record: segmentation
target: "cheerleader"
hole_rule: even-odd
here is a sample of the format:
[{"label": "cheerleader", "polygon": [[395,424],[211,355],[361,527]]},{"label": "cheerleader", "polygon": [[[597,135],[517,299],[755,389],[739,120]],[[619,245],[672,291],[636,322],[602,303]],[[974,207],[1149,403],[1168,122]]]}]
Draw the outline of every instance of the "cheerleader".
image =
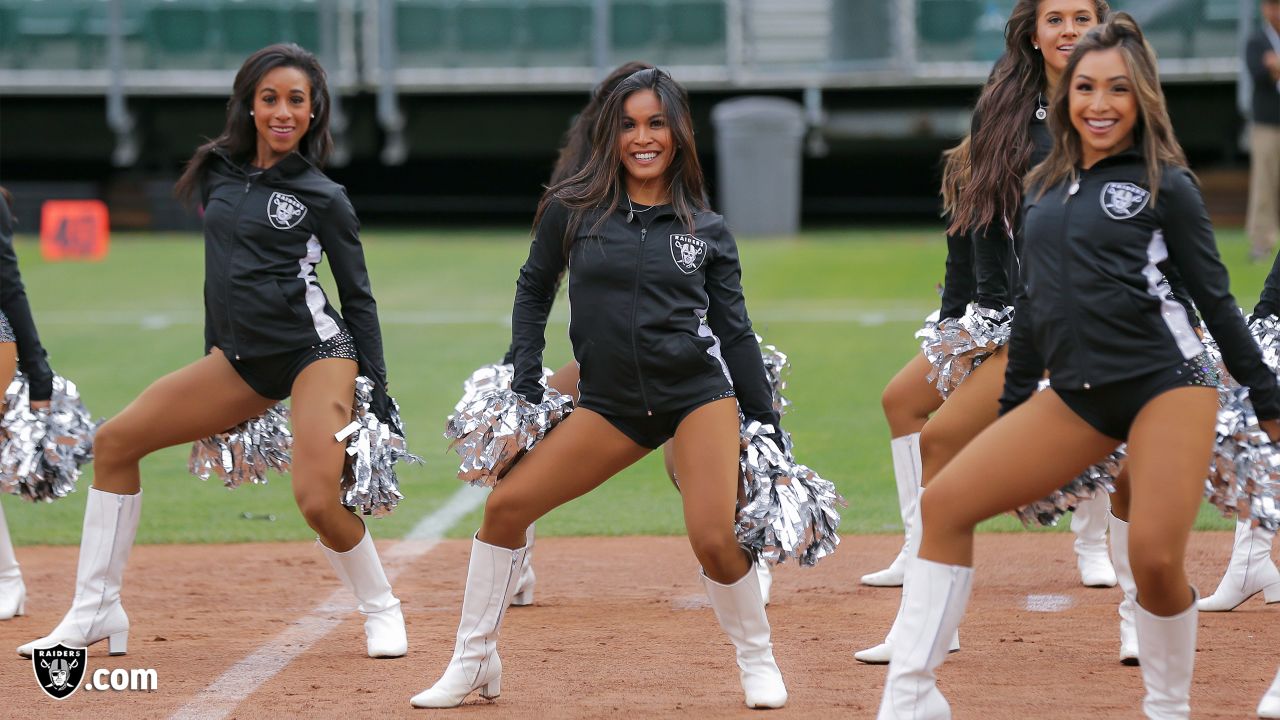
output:
[{"label": "cheerleader", "polygon": [[[0,377],[6,385],[18,368],[28,377],[31,409],[48,408],[53,389],[53,373],[49,366],[34,323],[20,274],[13,242],[15,220],[11,211],[12,197],[7,189],[0,187]],[[0,509],[0,621],[25,614],[26,591],[2,509]]]},{"label": "cheerleader", "polygon": [[[328,127],[330,107],[325,73],[314,55],[293,44],[271,45],[249,56],[237,73],[222,135],[198,148],[176,186],[177,195],[188,199],[197,191],[205,211],[205,357],[156,381],[97,432],[94,483],[87,500],[74,600],[64,619],[49,635],[19,647],[20,655],[60,643],[83,647],[108,639],[110,654],[125,653],[130,624],[120,600],[122,577],[138,524],[141,501],[139,461],[155,450],[204,438],[258,415],[292,395],[293,438],[292,485],[298,508],[319,537],[322,550],[364,613],[368,655],[397,658],[408,649],[402,614],[363,521],[340,504],[338,494],[346,448],[334,434],[350,422],[357,372],[375,381],[373,411],[386,422],[391,418],[379,323],[358,232],[358,221],[344,189],[320,171],[333,145]],[[327,253],[344,314],[331,307],[314,273]]]},{"label": "cheerleader", "polygon": [[[1280,572],[1270,556],[1276,532],[1259,527],[1254,527],[1248,518],[1240,518],[1236,525],[1232,552],[1226,571],[1215,592],[1199,601],[1199,610],[1209,612],[1226,612],[1234,609],[1258,593],[1262,593],[1266,603],[1280,602]],[[1280,314],[1280,256],[1278,256],[1267,278],[1259,300],[1252,313],[1252,318],[1261,319]]]},{"label": "cheerleader", "polygon": [[661,70],[649,69],[628,76],[606,99],[593,133],[590,159],[581,171],[547,190],[540,204],[529,258],[520,273],[513,313],[514,391],[535,404],[542,400],[541,372],[545,325],[559,275],[568,267],[572,318],[570,337],[581,371],[578,407],[510,471],[490,495],[473,546],[453,656],[440,680],[411,700],[414,707],[454,707],[477,689],[484,698],[499,696],[503,667],[496,650],[500,623],[518,577],[527,526],[546,512],[587,492],[671,439],[690,541],[717,618],[735,646],[747,706],[773,708],[784,706],[788,695],[774,657],[761,589],[734,532],[740,440],[739,416],[779,427],[764,369],[743,299],[736,245],[722,218],[708,208],[684,89]]},{"label": "cheerleader", "polygon": [[[594,89],[588,102],[573,120],[565,136],[550,177],[549,186],[557,185],[581,170],[588,160],[591,150],[590,133],[598,118],[603,102],[620,82],[634,73],[653,66],[639,61],[630,61],[616,68]],[[512,597],[511,605],[526,606],[533,603],[536,578],[532,563],[536,527],[531,523],[526,534],[526,550],[516,591]],[[579,379],[578,362],[571,360],[551,376],[547,381],[548,387],[577,399],[577,387]],[[513,365],[513,344],[504,356],[503,364]]]},{"label": "cheerleader", "polygon": [[[932,366],[923,353],[918,353],[892,378],[882,394],[882,406],[891,436],[890,447],[901,518],[904,526],[904,544],[888,568],[861,576],[860,582],[867,586],[886,587],[902,586],[912,528],[913,510],[921,485],[920,433],[931,415],[943,404],[943,398],[928,380]],[[968,233],[948,234],[944,282],[937,322],[956,320],[963,316],[976,291],[972,238]],[[944,207],[949,216],[970,163],[969,153],[970,139],[966,136],[961,144],[945,153],[943,189]]]},{"label": "cheerleader", "polygon": [[[977,103],[971,130],[971,167],[951,217],[950,233],[978,232],[975,246],[978,306],[998,311],[1010,304],[1018,273],[1021,230],[1005,223],[1005,218],[1018,218],[1023,174],[1046,157],[1052,144],[1046,124],[1051,98],[1077,40],[1111,12],[1106,0],[1018,0],[1006,26],[1006,52],[997,63]],[[1006,349],[1000,348],[971,372],[923,427],[919,438],[921,486],[925,486],[976,435],[995,420],[1007,361]],[[1073,517],[1078,564],[1084,585],[1115,586],[1117,579],[1106,554],[1106,497],[1093,504],[1084,502]],[[888,663],[897,627],[896,619],[883,643],[854,653],[857,660],[872,664]],[[958,638],[952,638],[950,649],[959,649]]]},{"label": "cheerleader", "polygon": [[[1280,392],[1237,310],[1198,187],[1171,129],[1154,56],[1133,19],[1123,12],[1079,41],[1051,104],[1052,152],[1029,177],[1024,214],[1026,271],[1019,292],[1000,420],[984,431],[942,470],[923,497],[923,540],[908,570],[908,589],[879,718],[949,718],[949,706],[936,686],[935,670],[945,658],[945,643],[962,619],[971,589],[974,527],[984,519],[1045,496],[1127,440],[1130,493],[1129,555],[1137,588],[1136,629],[1143,657],[1144,711],[1151,718],[1187,718],[1196,638],[1196,591],[1188,584],[1183,565],[1186,543],[1198,509],[1214,440],[1218,402],[1215,369],[1195,359],[1204,351],[1186,311],[1160,284],[1162,266],[1177,267],[1233,375],[1249,387],[1255,410],[1272,439],[1280,437]],[[1034,393],[1046,368],[1054,387]]]}]

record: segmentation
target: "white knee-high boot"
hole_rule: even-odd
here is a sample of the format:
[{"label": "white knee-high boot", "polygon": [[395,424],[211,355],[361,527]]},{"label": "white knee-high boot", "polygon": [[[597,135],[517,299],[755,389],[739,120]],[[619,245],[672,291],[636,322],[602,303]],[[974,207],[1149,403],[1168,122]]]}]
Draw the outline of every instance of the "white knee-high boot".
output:
[{"label": "white knee-high boot", "polygon": [[1110,515],[1110,498],[1108,494],[1100,492],[1093,498],[1078,504],[1072,515],[1071,528],[1076,535],[1074,546],[1082,584],[1089,587],[1114,587],[1117,583],[1117,577],[1108,553],[1107,542],[1108,519]]},{"label": "white knee-high boot", "polygon": [[1257,714],[1259,718],[1263,718],[1269,720],[1275,720],[1280,719],[1280,673],[1278,673],[1271,686],[1260,702],[1257,708]]},{"label": "white knee-high boot", "polygon": [[535,524],[530,524],[526,532],[526,539],[525,552],[516,589],[511,601],[512,606],[528,606],[534,603],[534,589],[536,582],[536,576],[532,564],[532,556],[535,540]]},{"label": "white knee-high boot", "polygon": [[1171,617],[1155,616],[1139,605],[1135,608],[1138,639],[1142,654],[1141,668],[1146,692],[1143,703],[1143,710],[1149,720],[1187,720],[1190,716],[1190,691],[1194,665],[1198,614],[1197,606],[1198,594],[1192,587],[1193,601],[1187,609]]},{"label": "white knee-high boot", "polygon": [[910,537],[913,531],[913,508],[917,500],[921,481],[922,467],[919,444],[920,432],[891,439],[891,450],[901,516],[904,528],[904,542],[900,551],[888,568],[861,576],[861,584],[880,587],[893,587],[902,585],[909,554]]},{"label": "white knee-high boot", "polygon": [[1270,556],[1275,533],[1261,528],[1254,528],[1249,520],[1237,521],[1232,553],[1226,572],[1212,596],[1200,600],[1199,609],[1206,612],[1220,612],[1231,611],[1261,591],[1267,604],[1280,602],[1280,572]]},{"label": "white knee-high boot", "polygon": [[1108,519],[1112,562],[1119,585],[1122,590],[1122,599],[1118,608],[1120,620],[1120,646],[1119,657],[1122,664],[1131,666],[1139,664],[1139,647],[1135,622],[1135,610],[1137,606],[1137,590],[1129,558],[1128,549],[1129,524],[1108,513]]},{"label": "white knee-high boot", "polygon": [[401,657],[407,653],[407,636],[400,602],[393,593],[371,536],[366,527],[362,540],[347,552],[337,552],[317,541],[340,580],[356,596],[359,611],[366,615],[365,628],[368,656],[375,658]]},{"label": "white knee-high boot", "polygon": [[749,708],[780,708],[785,705],[788,697],[783,678],[772,654],[771,629],[767,618],[760,582],[753,567],[744,576],[731,585],[720,584],[702,574],[704,585],[720,625],[735,645],[737,661],[746,704]]},{"label": "white knee-high boot", "polygon": [[[904,579],[898,612],[884,640],[881,644],[854,653],[855,659],[866,664],[888,664],[892,657],[894,643],[910,589],[910,578],[909,573]],[[918,555],[922,527],[920,499],[925,489],[921,487],[912,508],[912,526],[918,530],[908,536],[908,559],[915,559]],[[957,652],[960,648],[957,630],[952,636],[949,646],[949,652]]]},{"label": "white knee-high boot", "polygon": [[497,650],[501,622],[515,589],[524,555],[524,548],[512,550],[487,544],[474,538],[469,565],[461,617],[456,636],[454,653],[442,677],[430,688],[413,697],[410,703],[416,708],[446,708],[459,706],[472,691],[479,690],[482,697],[495,698],[500,695],[502,666]]},{"label": "white knee-high boot", "polygon": [[948,655],[949,639],[954,636],[963,617],[971,592],[973,568],[932,562],[916,557],[909,564],[907,581],[911,587],[900,616],[899,627],[878,716],[878,720],[948,720],[951,716],[949,705],[936,685],[936,670]]},{"label": "white knee-high boot", "polygon": [[68,646],[86,647],[105,639],[109,640],[109,654],[114,655],[126,654],[129,622],[120,600],[122,578],[140,518],[141,492],[133,495],[119,495],[90,488],[88,492],[77,571],[75,593],[71,607],[58,625],[49,635],[18,647],[18,654],[28,658],[35,648],[47,648],[61,643]]},{"label": "white knee-high boot", "polygon": [[25,606],[26,592],[19,565],[16,558],[2,507],[0,507],[0,620],[5,620],[25,614]]}]

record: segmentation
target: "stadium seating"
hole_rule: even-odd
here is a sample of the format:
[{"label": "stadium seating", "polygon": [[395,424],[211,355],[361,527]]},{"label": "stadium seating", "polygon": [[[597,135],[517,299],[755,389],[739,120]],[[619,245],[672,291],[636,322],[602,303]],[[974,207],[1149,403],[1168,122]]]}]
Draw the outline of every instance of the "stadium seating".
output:
[{"label": "stadium seating", "polygon": [[551,0],[544,2],[530,2],[525,9],[525,24],[527,28],[529,41],[528,54],[529,64],[536,66],[577,66],[590,65],[592,61],[592,43],[593,13],[590,0]]},{"label": "stadium seating", "polygon": [[673,65],[692,64],[713,64],[726,62],[726,10],[724,0],[670,0],[667,4],[667,24],[670,41],[666,62]]}]

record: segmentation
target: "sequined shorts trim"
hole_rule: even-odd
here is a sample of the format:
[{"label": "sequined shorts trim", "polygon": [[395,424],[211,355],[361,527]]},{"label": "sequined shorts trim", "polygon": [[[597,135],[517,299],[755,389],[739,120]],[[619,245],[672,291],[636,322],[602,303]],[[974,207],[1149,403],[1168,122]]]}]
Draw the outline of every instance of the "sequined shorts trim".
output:
[{"label": "sequined shorts trim", "polygon": [[16,342],[16,337],[6,315],[0,311],[0,343]]}]

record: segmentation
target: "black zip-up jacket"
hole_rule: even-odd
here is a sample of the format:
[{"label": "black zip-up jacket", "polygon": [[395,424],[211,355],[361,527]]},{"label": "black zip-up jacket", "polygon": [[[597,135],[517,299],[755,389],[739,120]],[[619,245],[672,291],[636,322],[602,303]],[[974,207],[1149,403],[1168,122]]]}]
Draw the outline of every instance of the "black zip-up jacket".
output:
[{"label": "black zip-up jacket", "polygon": [[1259,30],[1247,42],[1244,54],[1246,66],[1252,81],[1251,120],[1255,123],[1274,126],[1280,124],[1280,89],[1264,63],[1264,54],[1274,50],[1264,31]]},{"label": "black zip-up jacket", "polygon": [[[30,401],[44,401],[51,399],[53,374],[47,361],[47,354],[40,341],[20,274],[17,257],[13,245],[14,219],[8,204],[0,196],[0,309],[8,319],[16,340],[19,369],[28,377]],[[3,379],[7,387],[8,378]]]},{"label": "black zip-up jacket", "polygon": [[1280,315],[1280,253],[1273,262],[1273,266],[1266,279],[1259,300],[1255,306],[1252,315],[1254,317],[1265,317],[1271,315]]},{"label": "black zip-up jacket", "polygon": [[972,235],[965,233],[957,235],[948,233],[947,238],[947,252],[944,281],[939,312],[939,320],[962,317],[967,310],[967,306],[975,299],[977,285],[974,260],[974,244]]},{"label": "black zip-up jacket", "polygon": [[[355,338],[362,373],[385,389],[386,375],[379,321],[359,236],[359,222],[344,189],[295,152],[265,171],[257,170],[215,151],[202,182],[205,240],[205,352],[215,345],[231,358],[250,359],[311,347],[346,330]],[[332,307],[316,278],[316,268],[326,253],[337,286],[343,314]]]},{"label": "black zip-up jacket", "polygon": [[[708,210],[696,213],[693,231],[683,226],[671,208],[664,204],[627,221],[627,208],[610,210],[598,231],[592,232],[601,210],[584,214],[567,262],[571,312],[570,341],[581,370],[579,405],[607,415],[632,416],[678,411],[733,389],[745,418],[779,426],[760,352],[747,312],[740,282],[741,272],[736,244],[721,216]],[[547,210],[537,227],[526,264],[520,270],[512,316],[513,390],[532,402],[540,402],[545,327],[559,275],[566,267],[563,241],[569,216],[567,208],[556,201]]]},{"label": "black zip-up jacket", "polygon": [[1024,281],[1016,306],[1001,413],[1008,411],[1028,398],[1046,367],[1057,389],[1087,389],[1133,378],[1192,358],[1203,351],[1187,312],[1161,284],[1162,276],[1175,267],[1220,347],[1230,374],[1249,388],[1259,419],[1280,418],[1280,397],[1275,376],[1267,369],[1230,292],[1228,275],[1218,255],[1213,230],[1197,184],[1188,169],[1163,167],[1158,196],[1153,205],[1142,154],[1132,150],[1099,161],[1075,180],[1068,176],[1037,199],[1034,189],[1024,200],[1025,253],[1023,259]]}]

